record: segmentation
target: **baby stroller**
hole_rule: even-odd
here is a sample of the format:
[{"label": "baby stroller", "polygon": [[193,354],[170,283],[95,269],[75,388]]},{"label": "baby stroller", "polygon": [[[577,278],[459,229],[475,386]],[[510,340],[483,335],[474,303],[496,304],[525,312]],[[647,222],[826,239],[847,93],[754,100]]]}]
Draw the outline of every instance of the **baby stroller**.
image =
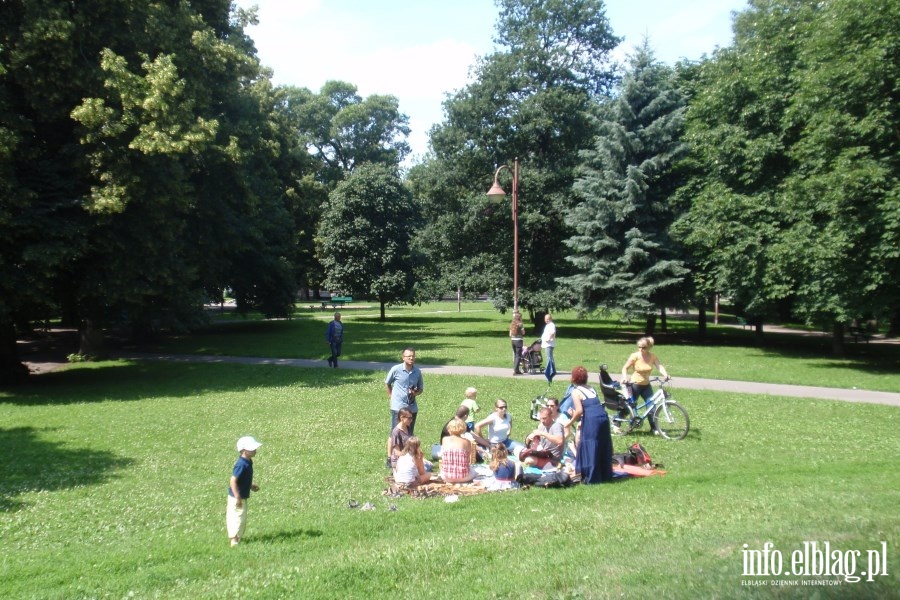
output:
[{"label": "baby stroller", "polygon": [[527,373],[540,373],[543,368],[543,362],[541,350],[541,344],[540,340],[538,340],[527,346],[523,346],[522,355],[522,369]]},{"label": "baby stroller", "polygon": [[604,364],[599,365],[600,387],[602,393],[604,406],[611,411],[618,412],[623,411],[627,414],[628,410],[627,403],[627,398],[621,387],[620,383],[613,380],[608,371],[608,366]]}]

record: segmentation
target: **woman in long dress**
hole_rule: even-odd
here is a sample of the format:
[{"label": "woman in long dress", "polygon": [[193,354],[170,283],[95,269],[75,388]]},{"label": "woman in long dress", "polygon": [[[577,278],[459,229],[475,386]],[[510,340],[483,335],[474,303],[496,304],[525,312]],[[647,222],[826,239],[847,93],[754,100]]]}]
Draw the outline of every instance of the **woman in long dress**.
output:
[{"label": "woman in long dress", "polygon": [[609,419],[596,391],[587,384],[587,371],[582,365],[572,369],[571,382],[575,387],[571,395],[575,407],[571,422],[577,422],[580,418],[580,435],[576,453],[575,468],[576,475],[580,475],[582,483],[588,484],[601,483],[612,481],[612,443]]}]

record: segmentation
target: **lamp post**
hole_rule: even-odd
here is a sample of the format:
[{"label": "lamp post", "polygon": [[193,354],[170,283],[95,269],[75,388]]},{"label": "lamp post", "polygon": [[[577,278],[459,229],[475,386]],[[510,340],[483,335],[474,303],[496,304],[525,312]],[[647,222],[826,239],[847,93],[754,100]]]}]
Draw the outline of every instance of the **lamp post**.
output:
[{"label": "lamp post", "polygon": [[[518,202],[518,159],[514,159],[514,165],[511,171],[513,176],[512,185],[512,215],[514,234],[513,267],[513,304],[514,312],[518,311],[518,261],[519,257],[518,244],[518,212],[517,208]],[[501,201],[506,197],[506,193],[499,184],[498,179],[499,173],[504,169],[510,170],[509,165],[501,165],[495,172],[493,184],[487,194],[491,201],[496,203]]]}]

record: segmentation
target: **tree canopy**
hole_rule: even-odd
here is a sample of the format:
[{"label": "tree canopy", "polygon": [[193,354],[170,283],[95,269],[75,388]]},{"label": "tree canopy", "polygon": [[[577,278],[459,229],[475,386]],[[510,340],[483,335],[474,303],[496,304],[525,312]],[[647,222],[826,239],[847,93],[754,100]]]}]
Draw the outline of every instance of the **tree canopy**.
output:
[{"label": "tree canopy", "polygon": [[385,319],[385,306],[389,303],[411,300],[414,283],[413,273],[415,261],[410,251],[410,240],[421,224],[418,212],[396,169],[383,164],[367,163],[354,170],[332,193],[328,204],[323,213],[318,232],[320,258],[326,274],[325,285],[330,289],[359,296],[372,297],[379,300],[381,319]]},{"label": "tree canopy", "polygon": [[615,98],[598,105],[597,132],[593,147],[582,151],[578,175],[573,187],[577,199],[566,211],[566,221],[575,233],[565,241],[571,252],[567,257],[574,270],[573,275],[563,279],[575,292],[583,309],[619,309],[628,317],[649,317],[661,308],[677,304],[677,290],[688,273],[667,233],[675,215],[670,199],[678,181],[674,166],[684,153],[681,135],[685,99],[676,91],[674,70],[656,61],[646,42],[629,59],[621,85]]},{"label": "tree canopy", "polygon": [[571,301],[555,280],[566,273],[563,240],[570,235],[563,215],[570,198],[578,151],[589,146],[593,131],[588,112],[592,102],[600,93],[609,89],[616,78],[608,56],[617,43],[600,0],[580,0],[574,3],[555,0],[501,0],[496,41],[507,48],[480,59],[473,70],[473,82],[449,96],[444,104],[445,120],[431,131],[432,157],[409,177],[427,220],[417,242],[430,261],[422,279],[436,281],[438,287],[490,293],[499,308],[512,306],[512,226],[509,206],[490,206],[485,195],[496,167],[519,158],[520,305],[533,312],[570,305]]},{"label": "tree canopy", "polygon": [[242,309],[257,308],[268,314],[286,314],[292,306],[295,275],[289,262],[302,189],[295,185],[309,164],[277,112],[277,97],[242,28],[256,18],[252,12],[231,12],[228,0],[183,3],[141,2],[63,4],[40,1],[0,3],[0,104],[0,145],[5,158],[0,174],[0,187],[10,192],[0,197],[0,222],[5,230],[0,243],[0,360],[3,372],[12,378],[22,374],[15,351],[15,330],[25,331],[29,321],[57,314],[82,327],[117,325],[140,331],[162,327],[181,328],[200,318],[203,299],[220,297],[224,288],[232,289]]},{"label": "tree canopy", "polygon": [[691,209],[675,229],[698,259],[698,265],[719,288],[759,321],[767,315],[794,315],[812,324],[834,327],[837,352],[843,339],[843,325],[851,320],[889,317],[898,305],[898,159],[897,57],[900,5],[889,0],[815,2],[811,0],[755,0],[735,20],[735,46],[721,51],[700,68],[688,113],[686,137],[698,165],[681,196]]}]

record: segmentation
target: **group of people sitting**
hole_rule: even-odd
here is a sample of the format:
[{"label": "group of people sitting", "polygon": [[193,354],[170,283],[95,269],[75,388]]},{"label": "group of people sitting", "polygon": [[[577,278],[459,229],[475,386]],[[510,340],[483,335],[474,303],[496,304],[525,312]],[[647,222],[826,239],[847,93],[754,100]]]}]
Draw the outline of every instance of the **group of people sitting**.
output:
[{"label": "group of people sitting", "polygon": [[[498,398],[491,413],[480,421],[474,421],[474,413],[479,410],[476,399],[477,389],[466,389],[466,397],[441,432],[440,444],[433,447],[432,458],[440,460],[439,475],[444,483],[466,483],[475,480],[477,463],[487,464],[493,477],[490,485],[496,489],[516,486],[516,481],[524,468],[549,469],[565,469],[584,483],[600,483],[612,480],[612,444],[609,419],[597,393],[587,382],[587,370],[580,366],[572,370],[572,388],[562,407],[556,398],[548,398],[546,406],[539,411],[539,425],[526,435],[523,443],[512,438],[513,421],[506,400]],[[390,453],[395,483],[412,487],[433,480],[434,465],[425,457],[419,438],[409,435],[408,428],[413,415],[403,408],[390,439]]]}]

